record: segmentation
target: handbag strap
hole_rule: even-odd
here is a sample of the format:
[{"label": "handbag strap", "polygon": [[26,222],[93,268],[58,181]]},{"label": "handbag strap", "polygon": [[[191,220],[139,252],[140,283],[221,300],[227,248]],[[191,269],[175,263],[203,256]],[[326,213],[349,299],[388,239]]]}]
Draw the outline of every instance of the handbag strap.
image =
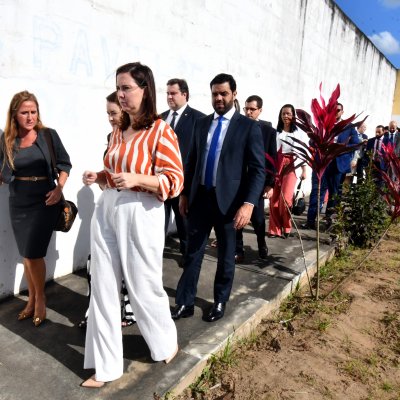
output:
[{"label": "handbag strap", "polygon": [[[58,178],[59,175],[58,170],[56,166],[56,161],[53,143],[52,137],[50,132],[49,129],[45,129],[44,134],[45,139],[48,147],[51,159],[51,165],[53,170]],[[61,198],[64,202],[65,200],[64,195],[62,191],[61,192]]]},{"label": "handbag strap", "polygon": [[294,201],[298,199],[297,198],[299,194],[303,180],[304,179],[300,179],[300,181],[298,185],[297,184],[296,192],[294,197]]}]

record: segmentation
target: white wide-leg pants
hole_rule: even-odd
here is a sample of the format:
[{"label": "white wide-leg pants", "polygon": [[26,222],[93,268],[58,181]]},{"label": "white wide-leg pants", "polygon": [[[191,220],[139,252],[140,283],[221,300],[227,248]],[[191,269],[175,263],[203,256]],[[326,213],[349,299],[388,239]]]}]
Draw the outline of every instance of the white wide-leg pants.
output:
[{"label": "white wide-leg pants", "polygon": [[150,350],[152,359],[156,361],[164,360],[172,355],[177,346],[177,334],[175,325],[170,313],[169,300],[162,283],[162,259],[164,244],[164,228],[165,220],[164,205],[152,194],[125,190],[121,191],[106,189],[100,197],[91,222],[91,274],[92,290],[89,309],[86,338],[84,368],[94,368],[96,372],[96,379],[100,381],[112,381],[123,375],[123,355],[120,307],[120,298],[121,280],[124,278],[137,324]]}]

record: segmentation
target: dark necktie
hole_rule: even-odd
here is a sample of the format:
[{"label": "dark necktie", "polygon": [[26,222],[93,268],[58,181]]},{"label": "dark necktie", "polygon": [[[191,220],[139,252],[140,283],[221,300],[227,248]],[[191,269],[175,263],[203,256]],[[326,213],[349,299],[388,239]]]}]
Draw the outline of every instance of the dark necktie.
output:
[{"label": "dark necktie", "polygon": [[172,114],[173,117],[172,118],[170,125],[172,129],[175,129],[175,123],[176,117],[178,114],[175,110]]},{"label": "dark necktie", "polygon": [[375,141],[375,149],[374,154],[375,158],[378,158],[380,150],[380,144],[381,138],[379,137],[377,137]]},{"label": "dark necktie", "polygon": [[218,123],[213,135],[208,153],[205,172],[205,176],[204,183],[207,189],[213,188],[213,177],[214,167],[216,155],[217,146],[222,127],[222,121],[224,117],[219,115],[218,119]]}]

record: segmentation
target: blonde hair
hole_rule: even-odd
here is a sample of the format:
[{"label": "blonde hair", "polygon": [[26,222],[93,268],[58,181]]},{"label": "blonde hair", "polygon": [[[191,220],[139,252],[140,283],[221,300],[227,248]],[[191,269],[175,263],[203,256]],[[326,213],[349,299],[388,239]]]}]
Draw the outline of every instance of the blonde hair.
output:
[{"label": "blonde hair", "polygon": [[1,143],[2,150],[5,156],[4,158],[3,165],[7,162],[9,166],[13,169],[15,169],[14,164],[14,159],[15,155],[14,150],[16,138],[18,135],[18,129],[19,127],[16,119],[16,115],[23,102],[28,101],[32,101],[36,104],[37,110],[37,123],[34,128],[37,132],[44,127],[40,119],[39,105],[37,99],[35,95],[27,91],[23,91],[14,95],[10,103],[9,110],[8,109],[6,124],[2,142]]}]

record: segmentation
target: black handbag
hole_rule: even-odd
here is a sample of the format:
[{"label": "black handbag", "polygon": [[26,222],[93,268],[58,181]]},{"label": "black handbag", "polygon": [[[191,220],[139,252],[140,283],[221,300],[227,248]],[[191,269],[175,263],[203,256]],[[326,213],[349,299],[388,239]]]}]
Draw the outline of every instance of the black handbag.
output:
[{"label": "black handbag", "polygon": [[302,191],[302,196],[299,196],[301,187],[303,180],[300,180],[300,181],[297,187],[296,192],[293,198],[292,214],[296,215],[297,216],[301,215],[305,210],[306,205],[305,202],[304,194]]},{"label": "black handbag", "polygon": [[[71,201],[65,199],[63,193],[60,202],[61,207],[60,214],[54,229],[55,231],[68,232],[71,228],[78,212],[77,206]],[[58,178],[58,171],[56,167],[56,163],[53,143],[52,138],[50,133],[47,129],[44,133],[47,144],[50,152],[52,168]]]}]

